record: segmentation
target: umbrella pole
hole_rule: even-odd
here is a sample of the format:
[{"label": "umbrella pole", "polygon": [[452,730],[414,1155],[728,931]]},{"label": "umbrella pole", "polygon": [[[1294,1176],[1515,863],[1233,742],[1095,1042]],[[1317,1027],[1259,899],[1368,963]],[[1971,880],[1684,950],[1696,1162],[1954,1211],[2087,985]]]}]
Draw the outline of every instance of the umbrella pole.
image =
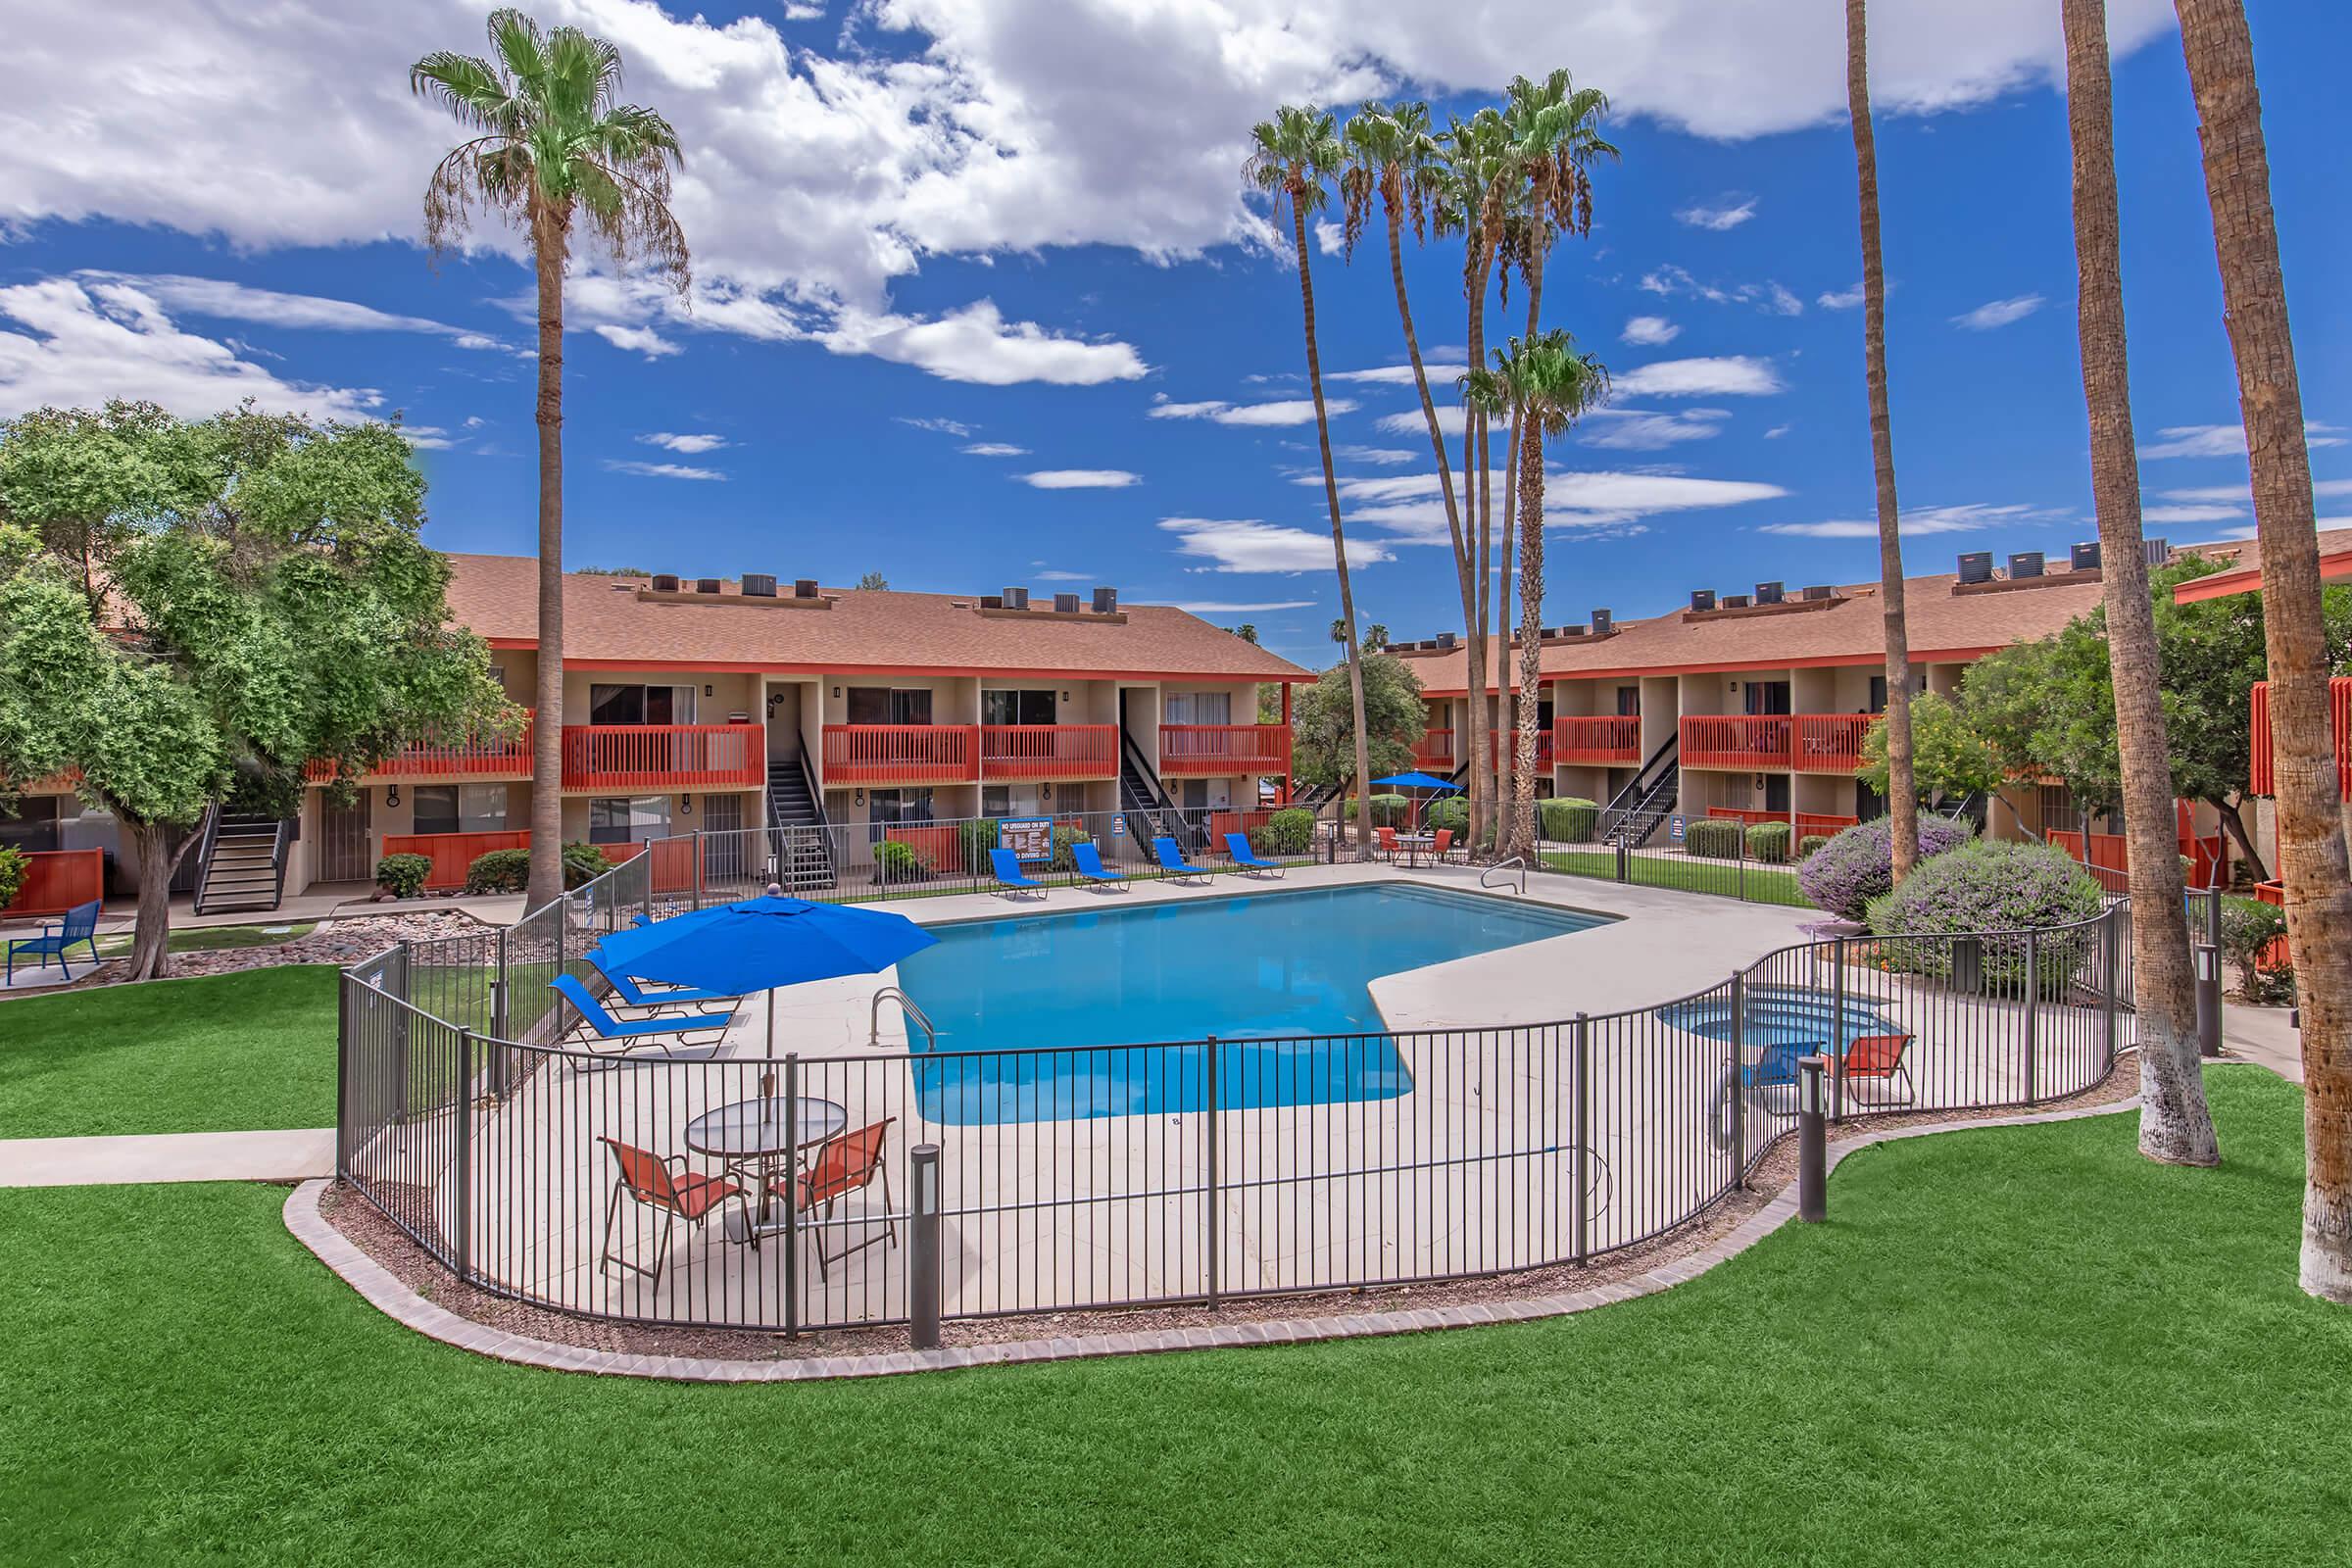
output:
[{"label": "umbrella pole", "polygon": [[774,988],[770,987],[765,994],[766,1025],[766,1048],[765,1054],[772,1060],[774,1054]]}]

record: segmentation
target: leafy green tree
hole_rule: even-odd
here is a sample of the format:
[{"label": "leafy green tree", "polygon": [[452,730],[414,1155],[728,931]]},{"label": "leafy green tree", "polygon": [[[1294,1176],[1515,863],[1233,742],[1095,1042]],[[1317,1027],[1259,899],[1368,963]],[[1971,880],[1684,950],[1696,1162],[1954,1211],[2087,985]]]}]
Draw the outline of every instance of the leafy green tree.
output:
[{"label": "leafy green tree", "polygon": [[531,244],[536,279],[539,502],[538,518],[537,710],[534,733],[531,867],[526,904],[535,908],[560,896],[563,712],[563,501],[562,468],[564,280],[578,223],[619,264],[644,256],[684,295],[691,285],[685,236],[669,211],[670,175],[683,160],[669,122],[651,109],[615,103],[622,64],[616,46],[568,25],[546,31],[516,9],[499,9],[487,19],[490,59],[436,50],[411,68],[411,90],[443,106],[470,134],[440,160],[424,196],[424,236],[436,255],[462,243],[477,211],[492,213],[522,228]]},{"label": "leafy green tree", "polygon": [[889,586],[886,576],[880,570],[869,570],[861,575],[855,586],[858,589],[865,591],[886,591]]},{"label": "leafy green tree", "polygon": [[419,541],[423,485],[407,441],[392,426],[324,424],[245,410],[185,423],[151,404],[113,403],[102,412],[42,410],[0,424],[0,779],[28,780],[77,769],[82,800],[113,814],[141,883],[130,973],[149,978],[167,971],[170,876],[208,808],[229,795],[294,802],[310,763],[322,761],[347,782],[416,737],[518,723],[492,678],[480,639],[448,627],[446,562]]},{"label": "leafy green tree", "polygon": [[[1999,788],[2008,775],[2000,749],[1979,729],[1966,710],[1938,693],[1927,692],[1913,699],[1915,781],[1925,804],[1932,806]],[[1886,726],[1873,724],[1865,735],[1862,750],[1864,760],[1855,776],[1883,796],[1889,785]]]},{"label": "leafy green tree", "polygon": [[1354,701],[1345,663],[1324,671],[1314,684],[1300,687],[1294,702],[1294,776],[1300,785],[1323,786],[1339,782],[1366,765],[1365,779],[1410,770],[1413,747],[1423,738],[1427,713],[1419,680],[1406,662],[1391,654],[1373,654],[1363,659],[1363,703],[1369,737],[1359,750],[1352,720]]}]

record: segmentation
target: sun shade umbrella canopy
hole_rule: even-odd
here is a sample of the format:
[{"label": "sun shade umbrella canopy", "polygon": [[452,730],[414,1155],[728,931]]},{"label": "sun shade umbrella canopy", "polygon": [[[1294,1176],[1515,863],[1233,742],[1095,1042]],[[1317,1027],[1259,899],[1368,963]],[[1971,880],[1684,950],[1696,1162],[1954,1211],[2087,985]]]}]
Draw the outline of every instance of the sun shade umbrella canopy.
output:
[{"label": "sun shade umbrella canopy", "polygon": [[1461,786],[1449,780],[1436,777],[1424,772],[1417,771],[1380,778],[1373,781],[1375,786],[1383,786],[1448,791],[1458,791]]}]

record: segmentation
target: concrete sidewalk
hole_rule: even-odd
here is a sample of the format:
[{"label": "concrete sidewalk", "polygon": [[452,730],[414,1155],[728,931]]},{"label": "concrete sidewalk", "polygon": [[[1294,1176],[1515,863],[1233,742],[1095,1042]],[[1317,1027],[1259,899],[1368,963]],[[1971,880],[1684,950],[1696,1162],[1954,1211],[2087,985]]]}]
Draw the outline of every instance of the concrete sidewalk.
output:
[{"label": "concrete sidewalk", "polygon": [[318,1129],[0,1140],[0,1188],[218,1181],[295,1181],[333,1174],[335,1131]]},{"label": "concrete sidewalk", "polygon": [[2286,1080],[2301,1086],[2304,1080],[2298,1032],[2290,1025],[2290,1008],[2253,1006],[2233,1002],[2224,1002],[2224,1055],[2245,1059],[2269,1068]]}]

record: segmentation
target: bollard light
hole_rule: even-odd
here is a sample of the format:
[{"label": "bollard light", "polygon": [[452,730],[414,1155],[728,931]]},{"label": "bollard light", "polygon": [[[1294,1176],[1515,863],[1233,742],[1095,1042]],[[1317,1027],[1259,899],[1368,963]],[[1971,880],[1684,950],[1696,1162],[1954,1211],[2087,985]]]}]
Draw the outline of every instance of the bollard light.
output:
[{"label": "bollard light", "polygon": [[2199,944],[2194,947],[2195,978],[2201,982],[2211,982],[2218,979],[2218,950],[2208,944]]},{"label": "bollard light", "polygon": [[1818,1054],[1799,1058],[1798,1173],[1798,1219],[1817,1223],[1826,1220],[1826,1125],[1824,1113],[1823,1087],[1827,1059]]}]

